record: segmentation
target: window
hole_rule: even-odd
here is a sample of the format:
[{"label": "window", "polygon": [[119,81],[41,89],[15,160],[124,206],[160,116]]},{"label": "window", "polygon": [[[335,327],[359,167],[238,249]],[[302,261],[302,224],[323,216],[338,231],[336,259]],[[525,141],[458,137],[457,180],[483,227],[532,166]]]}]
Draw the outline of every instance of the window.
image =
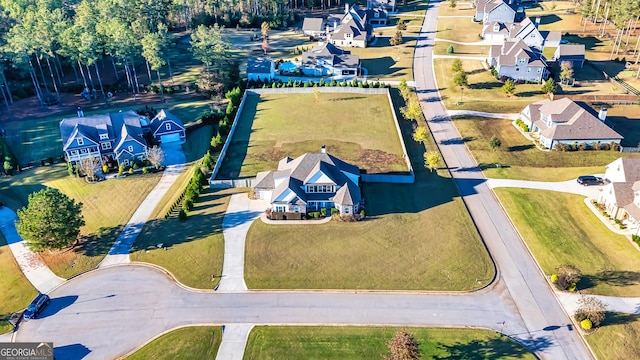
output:
[{"label": "window", "polygon": [[123,162],[124,166],[129,166],[129,160],[127,159],[126,158]]},{"label": "window", "polygon": [[71,150],[71,152],[70,152],[72,156],[78,155],[78,150]]},{"label": "window", "polygon": [[537,73],[541,73],[541,69],[539,67],[537,70]]},{"label": "window", "polygon": [[110,142],[102,142],[101,145],[102,150],[107,150],[112,148],[110,147],[112,147]]},{"label": "window", "polygon": [[350,207],[346,206],[348,207],[344,207],[344,212],[345,214],[349,214],[349,211]]},{"label": "window", "polygon": [[133,152],[133,146],[129,145],[128,147],[128,151],[131,152]]},{"label": "window", "polygon": [[85,147],[84,149],[80,149],[80,153],[83,154],[87,154],[88,152],[88,151]]},{"label": "window", "polygon": [[531,73],[529,72],[531,72],[531,68],[527,68],[527,72]]},{"label": "window", "polygon": [[100,134],[99,137],[100,140],[103,140],[108,139],[108,134]]},{"label": "window", "polygon": [[82,138],[78,138],[77,140],[77,144],[80,145],[84,145],[84,139]]},{"label": "window", "polygon": [[171,125],[172,124],[168,123],[165,125],[165,129],[167,130],[171,130]]}]

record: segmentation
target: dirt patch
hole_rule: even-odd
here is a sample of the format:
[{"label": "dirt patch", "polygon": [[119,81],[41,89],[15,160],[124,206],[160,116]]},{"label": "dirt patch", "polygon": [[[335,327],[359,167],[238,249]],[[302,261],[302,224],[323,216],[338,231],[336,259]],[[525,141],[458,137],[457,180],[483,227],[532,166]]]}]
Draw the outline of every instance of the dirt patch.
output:
[{"label": "dirt patch", "polygon": [[382,173],[393,167],[399,164],[404,164],[404,160],[397,155],[388,153],[380,150],[367,149],[363,149],[360,153],[357,163],[362,164],[366,164],[362,167],[367,170],[368,173]]}]

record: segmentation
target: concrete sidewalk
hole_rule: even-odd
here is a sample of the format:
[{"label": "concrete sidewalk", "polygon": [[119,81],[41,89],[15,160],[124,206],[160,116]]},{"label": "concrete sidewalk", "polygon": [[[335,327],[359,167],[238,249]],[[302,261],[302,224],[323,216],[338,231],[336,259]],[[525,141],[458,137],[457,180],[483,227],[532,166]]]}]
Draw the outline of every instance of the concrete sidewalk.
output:
[{"label": "concrete sidewalk", "polygon": [[[589,297],[594,297],[600,300],[607,305],[607,311],[624,313],[629,314],[640,314],[640,298],[635,297],[635,298],[618,297],[595,295],[585,295]],[[576,293],[570,293],[557,291],[556,293],[558,298],[565,309],[569,314],[573,315],[579,306],[578,302],[583,295]]]},{"label": "concrete sidewalk", "polygon": [[[140,205],[114,243],[108,254],[100,263],[97,267],[102,267],[120,264],[125,264],[130,262],[129,253],[132,246],[152,212],[175,181],[185,168],[184,164],[170,165],[166,168],[162,177],[159,182]],[[113,182],[118,180],[109,180]]]},{"label": "concrete sidewalk", "polygon": [[499,179],[489,178],[486,183],[492,188],[507,187],[545,190],[569,193],[580,195],[593,199],[597,199],[600,192],[602,191],[601,186],[583,186],[577,183],[576,180],[571,180],[559,182],[547,182],[535,181],[519,180]]},{"label": "concrete sidewalk", "polygon": [[255,325],[250,324],[231,324],[223,326],[223,333],[222,340],[215,360],[242,360],[244,356],[246,345],[250,332]]},{"label": "concrete sidewalk", "polygon": [[250,200],[246,193],[242,193],[232,195],[226,212],[223,219],[224,251],[223,269],[220,283],[216,290],[219,292],[243,292],[248,290],[244,280],[244,266],[245,242],[247,233],[252,222],[260,216],[269,205],[268,201],[260,200]]},{"label": "concrete sidewalk", "polygon": [[447,112],[450,117],[461,116],[472,116],[489,118],[498,119],[507,119],[516,120],[519,116],[519,114],[511,113],[492,113],[476,111],[466,110],[447,110]]},{"label": "concrete sidewalk", "polygon": [[37,290],[42,293],[47,293],[59,285],[65,282],[66,280],[55,275],[42,260],[39,255],[28,249],[23,240],[18,233],[15,224],[17,216],[12,210],[5,206],[0,208],[0,230],[3,234],[20,268],[26,277]]}]

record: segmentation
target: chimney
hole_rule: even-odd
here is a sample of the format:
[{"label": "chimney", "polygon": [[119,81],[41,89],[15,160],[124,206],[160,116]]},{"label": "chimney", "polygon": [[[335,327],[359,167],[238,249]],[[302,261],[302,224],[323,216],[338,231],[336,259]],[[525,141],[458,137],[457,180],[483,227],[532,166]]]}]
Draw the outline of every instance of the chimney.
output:
[{"label": "chimney", "polygon": [[[321,153],[326,153],[326,146],[323,144],[321,147]],[[606,112],[606,109],[605,110]]]},{"label": "chimney", "polygon": [[337,22],[334,22],[333,25],[333,32],[335,33],[337,30]]},{"label": "chimney", "polygon": [[539,17],[538,16],[535,20],[535,26],[536,30],[538,28],[541,21],[541,18]]},{"label": "chimney", "polygon": [[349,5],[347,2],[345,5],[345,14],[348,14],[349,10]]},{"label": "chimney", "polygon": [[601,122],[605,122],[607,114],[607,109],[606,107],[602,107],[599,112],[598,117]]},{"label": "chimney", "polygon": [[328,23],[325,27],[325,35],[327,38],[328,40],[329,34],[329,26]]},{"label": "chimney", "polygon": [[80,108],[82,107],[77,107],[77,114],[79,118],[84,117],[84,114],[82,109]]}]

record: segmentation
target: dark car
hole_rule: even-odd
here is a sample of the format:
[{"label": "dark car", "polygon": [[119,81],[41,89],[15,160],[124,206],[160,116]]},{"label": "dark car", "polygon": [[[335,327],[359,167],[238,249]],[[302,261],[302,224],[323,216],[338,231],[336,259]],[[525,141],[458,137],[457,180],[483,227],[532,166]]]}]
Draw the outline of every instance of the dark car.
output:
[{"label": "dark car", "polygon": [[41,310],[49,303],[50,299],[48,295],[40,293],[29,305],[23,315],[25,319],[35,319]]},{"label": "dark car", "polygon": [[603,183],[603,179],[599,177],[593,176],[581,176],[577,178],[577,182],[582,185],[586,186],[593,185],[602,185]]}]

